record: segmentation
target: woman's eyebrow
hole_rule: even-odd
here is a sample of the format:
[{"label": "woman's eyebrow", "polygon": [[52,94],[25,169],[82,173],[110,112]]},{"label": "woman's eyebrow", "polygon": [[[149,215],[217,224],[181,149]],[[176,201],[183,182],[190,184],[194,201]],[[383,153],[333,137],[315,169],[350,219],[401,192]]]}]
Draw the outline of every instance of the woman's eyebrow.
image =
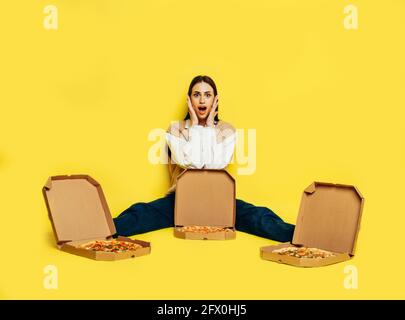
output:
[{"label": "woman's eyebrow", "polygon": [[[194,91],[193,94],[198,93],[202,93],[199,91]],[[203,93],[212,93],[212,91],[206,91]]]}]

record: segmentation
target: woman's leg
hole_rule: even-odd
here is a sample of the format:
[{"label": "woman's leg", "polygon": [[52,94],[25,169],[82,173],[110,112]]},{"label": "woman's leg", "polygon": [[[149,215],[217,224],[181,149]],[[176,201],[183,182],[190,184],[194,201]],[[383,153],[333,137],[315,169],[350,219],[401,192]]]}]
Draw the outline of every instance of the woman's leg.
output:
[{"label": "woman's leg", "polygon": [[134,204],[124,211],[117,217],[113,219],[117,232],[115,236],[121,235],[122,236],[130,236],[155,230],[170,227],[172,227],[174,223],[174,192],[172,192],[163,197],[148,203],[140,202]]},{"label": "woman's leg", "polygon": [[236,199],[236,229],[245,232],[280,242],[287,242],[292,241],[295,226],[285,222],[271,210],[268,208],[259,206],[255,206],[251,204],[238,199]]}]

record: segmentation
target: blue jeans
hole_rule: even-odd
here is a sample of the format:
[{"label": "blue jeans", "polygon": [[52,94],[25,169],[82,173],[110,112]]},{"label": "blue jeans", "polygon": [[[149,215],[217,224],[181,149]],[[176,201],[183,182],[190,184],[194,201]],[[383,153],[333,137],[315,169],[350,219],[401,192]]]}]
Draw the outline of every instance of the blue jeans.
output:
[{"label": "blue jeans", "polygon": [[[172,192],[163,197],[147,203],[143,202],[139,202],[134,204],[124,211],[117,217],[113,219],[117,232],[115,236],[130,236],[155,230],[174,226],[174,214],[175,192]],[[265,207],[256,206],[238,199],[236,199],[236,229],[248,233],[280,242],[285,242],[292,241],[293,234],[295,226],[285,222],[271,210]]]}]

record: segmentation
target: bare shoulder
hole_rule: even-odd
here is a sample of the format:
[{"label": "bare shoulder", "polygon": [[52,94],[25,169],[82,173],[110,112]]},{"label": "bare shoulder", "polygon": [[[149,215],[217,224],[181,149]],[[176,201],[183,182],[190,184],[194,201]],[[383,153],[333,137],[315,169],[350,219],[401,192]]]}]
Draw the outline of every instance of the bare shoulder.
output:
[{"label": "bare shoulder", "polygon": [[226,122],[222,120],[220,120],[218,124],[218,128],[219,128],[221,132],[227,133],[227,135],[229,135],[236,132],[236,130],[233,125],[228,122]]},{"label": "bare shoulder", "polygon": [[218,124],[217,123],[217,128],[219,128],[219,132],[217,136],[217,139],[219,139],[219,141],[223,141],[227,138],[233,135],[236,131],[232,124],[229,123],[224,121],[220,120]]},{"label": "bare shoulder", "polygon": [[183,120],[180,120],[176,121],[172,121],[168,128],[167,128],[166,132],[178,137],[179,137],[181,133],[184,130],[185,126],[185,121]]}]

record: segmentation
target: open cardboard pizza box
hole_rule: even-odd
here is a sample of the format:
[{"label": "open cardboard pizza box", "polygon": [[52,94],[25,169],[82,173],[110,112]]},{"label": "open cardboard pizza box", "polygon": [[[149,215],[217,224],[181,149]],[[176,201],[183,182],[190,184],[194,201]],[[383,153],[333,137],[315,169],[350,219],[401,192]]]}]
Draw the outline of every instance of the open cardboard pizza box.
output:
[{"label": "open cardboard pizza box", "polygon": [[[175,197],[175,222],[174,235],[180,238],[198,240],[222,240],[235,239],[236,235],[235,226],[236,205],[235,194],[235,182],[232,176],[226,170],[196,169],[187,169],[177,177]],[[189,226],[212,227],[216,227],[223,228],[223,231],[211,232],[195,232],[181,231],[181,227],[191,227]]]},{"label": "open cardboard pizza box", "polygon": [[151,249],[150,243],[123,237],[119,237],[114,240],[125,241],[143,246],[133,251],[113,252],[93,251],[80,247],[84,244],[97,240],[111,240],[116,231],[107,203],[100,184],[87,175],[62,175],[50,177],[43,188],[43,192],[49,216],[57,243],[58,248],[64,251],[77,255],[97,260],[101,260],[110,261],[142,256],[150,253]]},{"label": "open cardboard pizza box", "polygon": [[[292,243],[284,243],[279,245],[262,247],[260,250],[262,258],[268,260],[300,267],[315,267],[328,265],[348,260],[354,256],[357,237],[359,232],[361,216],[364,203],[364,199],[357,188],[351,185],[335,184],[330,183],[314,182],[304,190],[302,197],[298,216]],[[299,258],[292,256],[273,253],[274,250],[292,246],[304,246],[310,248],[315,248],[332,252],[334,256],[323,258]]]}]

